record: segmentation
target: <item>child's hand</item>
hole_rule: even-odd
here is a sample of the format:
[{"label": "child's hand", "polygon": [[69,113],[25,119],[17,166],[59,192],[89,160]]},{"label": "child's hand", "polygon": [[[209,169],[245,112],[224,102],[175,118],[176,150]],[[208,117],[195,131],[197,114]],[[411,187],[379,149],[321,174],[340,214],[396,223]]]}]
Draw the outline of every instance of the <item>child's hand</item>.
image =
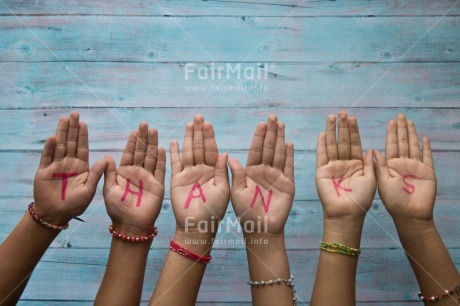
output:
[{"label": "child's hand", "polygon": [[171,184],[171,194],[172,204],[176,220],[177,228],[181,233],[195,232],[199,231],[197,225],[201,220],[204,225],[200,228],[206,231],[211,239],[217,231],[218,221],[223,218],[229,202],[229,183],[227,167],[227,154],[219,155],[212,125],[208,122],[204,123],[202,115],[196,115],[193,123],[187,124],[186,128],[181,160],[179,153],[179,144],[174,140],[170,146],[172,171]]},{"label": "child's hand", "polygon": [[121,159],[119,168],[117,172],[115,163],[111,156],[105,158],[108,160],[108,166],[105,173],[105,180],[103,192],[107,211],[114,224],[115,229],[120,232],[141,235],[151,232],[154,224],[160,212],[164,194],[164,183],[166,154],[164,148],[158,148],[158,133],[156,129],[148,129],[147,123],[140,123],[138,131],[133,131],[130,135]]},{"label": "child's hand", "polygon": [[389,120],[387,127],[386,146],[385,159],[380,152],[375,151],[376,161],[376,167],[378,179],[379,193],[386,208],[395,220],[397,219],[406,220],[412,219],[426,221],[431,221],[433,218],[433,210],[436,194],[436,180],[430,144],[427,138],[423,137],[423,153],[422,155],[414,123],[411,121],[406,121],[405,115],[399,114],[396,120]]},{"label": "child's hand", "polygon": [[376,186],[376,178],[374,172],[373,158],[370,150],[366,153],[363,160],[363,155],[357,120],[353,117],[348,118],[346,112],[341,111],[338,117],[338,143],[336,140],[336,117],[330,114],[327,120],[326,133],[322,132],[318,135],[317,156],[316,185],[321,202],[323,206],[325,220],[356,219],[356,218],[363,219],[366,213],[370,207],[375,194]]},{"label": "child's hand", "polygon": [[277,121],[276,115],[270,115],[267,123],[260,123],[256,129],[249,153],[245,170],[236,159],[229,159],[229,164],[233,175],[232,194],[232,203],[237,216],[246,234],[252,232],[259,233],[282,234],[291,208],[295,192],[294,175],[294,148],[291,143],[285,144],[285,124]]},{"label": "child's hand", "polygon": [[101,160],[95,163],[90,171],[89,167],[88,130],[86,124],[80,121],[78,112],[72,112],[69,117],[62,117],[59,121],[55,135],[48,138],[45,145],[34,181],[34,210],[40,218],[52,224],[59,225],[64,225],[72,218],[80,215],[84,212],[94,196],[98,182],[107,164],[106,160]]}]

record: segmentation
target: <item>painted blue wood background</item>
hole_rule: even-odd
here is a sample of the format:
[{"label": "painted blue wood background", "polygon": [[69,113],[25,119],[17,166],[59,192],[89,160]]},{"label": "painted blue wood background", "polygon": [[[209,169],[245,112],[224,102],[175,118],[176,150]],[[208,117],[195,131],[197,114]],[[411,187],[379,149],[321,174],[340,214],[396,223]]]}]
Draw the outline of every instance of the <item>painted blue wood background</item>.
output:
[{"label": "painted blue wood background", "polygon": [[[0,242],[5,238],[22,216],[32,197],[33,179],[43,141],[53,133],[59,116],[77,109],[90,128],[91,161],[111,153],[118,159],[128,135],[142,119],[158,128],[163,147],[173,138],[181,139],[185,124],[198,112],[214,123],[220,149],[244,161],[255,124],[275,112],[287,125],[288,139],[296,145],[296,198],[286,229],[291,268],[296,277],[299,300],[308,305],[317,263],[322,213],[314,185],[314,154],[316,133],[323,129],[325,116],[343,109],[359,118],[365,148],[383,149],[386,120],[402,112],[415,121],[420,134],[432,138],[439,184],[435,217],[440,232],[456,264],[460,268],[460,207],[459,203],[460,111],[460,1],[366,1],[236,0],[232,1],[126,0],[101,1],[75,0],[20,1],[4,0],[0,3],[0,183],[3,191],[0,197]],[[110,240],[107,230],[109,224],[100,190],[84,216],[86,224],[75,223],[57,238],[38,266],[22,298],[21,305],[84,305],[92,303],[104,273]],[[399,243],[392,221],[377,196],[367,217],[362,240],[363,249],[357,276],[357,298],[360,305],[417,305],[417,284]],[[229,245],[217,244],[213,252],[214,262],[208,267],[199,296],[199,305],[248,305],[250,301],[246,256],[242,244]],[[147,268],[143,299],[147,303],[154,286],[175,227],[168,191],[158,223],[161,233],[154,242]],[[196,72],[185,78],[185,69],[190,62],[211,74],[220,65],[241,63],[241,69],[267,71],[267,78],[201,79]],[[222,240],[237,240],[242,236],[235,231],[218,234]],[[213,90],[212,86],[239,86],[239,92],[228,88]],[[228,216],[234,216],[230,207]]]}]

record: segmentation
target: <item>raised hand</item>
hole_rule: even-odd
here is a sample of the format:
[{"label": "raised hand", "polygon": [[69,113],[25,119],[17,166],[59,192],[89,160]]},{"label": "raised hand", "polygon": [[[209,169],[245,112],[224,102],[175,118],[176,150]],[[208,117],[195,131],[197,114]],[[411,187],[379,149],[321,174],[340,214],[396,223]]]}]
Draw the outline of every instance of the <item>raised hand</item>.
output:
[{"label": "raised hand", "polygon": [[176,220],[177,230],[181,232],[197,231],[197,224],[201,221],[206,222],[211,238],[216,234],[218,221],[223,218],[229,202],[229,183],[227,167],[227,153],[219,155],[212,124],[204,121],[202,115],[195,115],[193,123],[187,124],[186,128],[181,160],[177,141],[173,141],[170,146],[172,171],[171,184],[171,194],[172,204]]},{"label": "raised hand", "polygon": [[151,232],[155,221],[160,212],[164,194],[164,185],[166,154],[164,148],[158,148],[158,133],[156,129],[148,129],[147,123],[140,123],[138,131],[133,131],[130,135],[121,159],[119,167],[117,171],[114,160],[109,156],[105,158],[108,160],[108,166],[105,172],[104,197],[107,211],[113,222],[114,226],[117,230],[128,227],[128,231],[142,235]]},{"label": "raised hand", "polygon": [[428,139],[424,137],[422,142],[423,146],[423,155],[421,151],[415,126],[412,121],[406,121],[406,117],[402,114],[399,114],[396,121],[392,119],[388,122],[385,151],[385,159],[380,152],[375,151],[376,161],[376,167],[378,179],[379,193],[385,206],[393,218],[412,219],[416,219],[429,221],[433,219],[433,210],[435,201],[437,184],[434,168],[430,143]]},{"label": "raised hand", "polygon": [[70,117],[62,117],[59,121],[55,135],[48,138],[45,145],[34,181],[34,211],[44,220],[55,225],[64,225],[72,218],[80,215],[84,212],[94,196],[98,182],[107,164],[107,160],[98,160],[90,171],[89,164],[88,131],[86,124],[80,121],[78,112],[71,112]]},{"label": "raised hand", "polygon": [[363,153],[360,138],[359,130],[356,118],[352,117],[348,118],[346,112],[340,111],[338,118],[338,142],[336,138],[336,117],[330,114],[327,119],[326,133],[322,132],[318,135],[317,154],[316,185],[323,209],[325,219],[334,219],[363,218],[370,207],[375,194],[376,186],[376,178],[374,173],[374,169],[372,152],[368,151],[363,158]]},{"label": "raised hand", "polygon": [[249,227],[247,222],[261,224],[262,228],[253,230],[277,235],[282,233],[291,208],[295,192],[294,177],[294,148],[292,143],[285,144],[285,124],[277,119],[276,115],[270,115],[267,123],[259,123],[256,129],[249,153],[245,170],[236,159],[230,158],[229,163],[233,178],[233,184],[231,194],[233,207],[246,233]]}]

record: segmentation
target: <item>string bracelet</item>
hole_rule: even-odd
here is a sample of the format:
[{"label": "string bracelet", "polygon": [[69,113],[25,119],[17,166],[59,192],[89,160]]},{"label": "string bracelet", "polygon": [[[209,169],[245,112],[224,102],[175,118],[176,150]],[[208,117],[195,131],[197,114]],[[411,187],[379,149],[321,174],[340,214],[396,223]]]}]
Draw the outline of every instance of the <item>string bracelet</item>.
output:
[{"label": "string bracelet", "polygon": [[320,249],[330,253],[335,253],[345,255],[354,256],[358,256],[361,254],[361,250],[359,249],[349,247],[340,243],[329,243],[322,241],[321,241],[320,245]]},{"label": "string bracelet", "polygon": [[425,302],[436,302],[442,298],[446,297],[450,295],[456,294],[459,296],[458,300],[460,305],[460,284],[458,284],[455,288],[451,290],[447,290],[447,289],[440,295],[439,296],[437,295],[429,297],[425,297],[420,291],[418,294],[419,299]]},{"label": "string bracelet", "polygon": [[157,236],[158,232],[157,227],[154,227],[152,233],[149,234],[145,236],[138,236],[140,237],[133,236],[129,236],[122,234],[118,232],[114,229],[113,225],[109,225],[109,231],[113,236],[115,238],[121,239],[122,241],[133,242],[145,242],[153,240],[154,237]]},{"label": "string bracelet", "polygon": [[211,261],[212,257],[210,256],[201,256],[192,252],[189,250],[180,246],[173,241],[171,239],[169,249],[174,252],[178,253],[178,254],[187,258],[193,261],[199,262],[204,264],[208,264]]},{"label": "string bracelet", "polygon": [[259,281],[249,281],[246,283],[252,287],[270,287],[274,285],[286,284],[290,289],[293,296],[292,301],[293,299],[294,306],[295,306],[297,301],[295,285],[293,281],[294,280],[294,276],[290,274],[290,278],[286,280],[287,279],[276,278],[278,279],[263,281],[265,280]]},{"label": "string bracelet", "polygon": [[32,218],[39,224],[40,224],[45,227],[51,229],[55,231],[59,231],[67,229],[69,226],[69,224],[63,225],[65,226],[55,225],[51,224],[42,219],[34,212],[33,208],[34,202],[33,202],[28,205],[28,211]]}]

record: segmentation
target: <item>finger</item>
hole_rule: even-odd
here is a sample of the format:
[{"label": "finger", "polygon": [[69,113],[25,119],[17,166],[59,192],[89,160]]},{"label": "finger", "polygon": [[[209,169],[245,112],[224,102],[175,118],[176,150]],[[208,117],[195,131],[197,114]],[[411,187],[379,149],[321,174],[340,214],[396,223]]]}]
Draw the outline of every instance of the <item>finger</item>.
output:
[{"label": "finger", "polygon": [[116,178],[117,172],[116,165],[114,159],[110,156],[106,156],[104,157],[107,161],[107,165],[104,172],[104,192],[106,192],[110,190],[116,183]]},{"label": "finger", "polygon": [[263,144],[265,136],[267,129],[267,123],[263,122],[257,125],[253,138],[250,148],[249,152],[246,166],[259,165],[261,162],[262,158]]},{"label": "finger", "polygon": [[397,158],[399,154],[398,151],[398,142],[397,129],[395,120],[391,119],[388,123],[387,125],[386,134],[385,155],[386,160],[391,160],[389,159]]},{"label": "finger", "polygon": [[208,122],[207,122],[203,124],[204,142],[205,163],[210,166],[215,166],[219,156],[218,151],[217,143],[216,142],[213,128],[212,124]]},{"label": "finger", "polygon": [[232,192],[242,190],[246,188],[246,174],[244,169],[236,158],[228,158],[228,163],[230,167],[232,174]]},{"label": "finger", "polygon": [[364,167],[363,168],[364,175],[367,176],[375,178],[375,170],[373,158],[373,154],[372,150],[368,150],[364,156],[363,163]]},{"label": "finger", "polygon": [[77,150],[77,158],[86,162],[89,162],[89,155],[88,134],[88,129],[86,123],[82,122],[80,122],[78,131]]},{"label": "finger", "polygon": [[181,172],[183,169],[182,163],[180,159],[179,149],[179,145],[177,141],[175,140],[170,142],[170,149],[171,169],[171,176],[173,176]]},{"label": "finger", "polygon": [[417,134],[414,122],[412,120],[408,120],[407,123],[408,130],[409,146],[409,154],[410,158],[417,160],[421,160],[421,152]]},{"label": "finger", "polygon": [[145,169],[153,174],[155,171],[157,161],[158,149],[158,131],[155,129],[149,129],[148,132],[148,145],[145,159],[144,164],[144,169]]},{"label": "finger", "polygon": [[374,158],[375,158],[375,170],[378,181],[384,183],[387,179],[391,178],[390,177],[389,169],[386,163],[386,161],[382,154],[378,151],[376,150],[372,150]]},{"label": "finger", "polygon": [[294,182],[294,146],[292,143],[288,143],[287,142],[285,152],[286,150],[286,157],[283,172],[286,177],[293,182]]},{"label": "finger", "polygon": [[120,161],[120,167],[123,166],[132,166],[133,164],[134,153],[135,147],[138,131],[132,131],[129,137]]},{"label": "finger", "polygon": [[340,111],[338,115],[338,156],[340,160],[349,160],[351,152],[350,154],[351,149],[350,144],[350,134],[348,120],[347,113],[343,111]]},{"label": "finger", "polygon": [[263,144],[262,157],[262,163],[266,164],[267,165],[272,165],[273,160],[276,141],[276,135],[278,126],[277,123],[277,116],[275,115],[270,115],[268,119],[267,128],[267,130]]},{"label": "finger", "polygon": [[139,124],[139,127],[135,144],[135,147],[133,161],[133,165],[143,167],[146,155],[147,146],[148,138],[148,124],[144,122]]},{"label": "finger", "polygon": [[155,169],[154,176],[157,181],[164,185],[164,182],[166,170],[166,152],[164,148],[160,147],[158,151],[158,156]]},{"label": "finger", "polygon": [[194,129],[194,124],[192,123],[188,123],[186,127],[183,146],[182,151],[182,158],[183,166],[185,167],[189,166],[193,166],[195,162],[194,159],[193,145]]},{"label": "finger", "polygon": [[350,141],[351,149],[350,151],[351,155],[351,159],[362,160],[363,160],[363,153],[360,136],[359,130],[358,123],[355,117],[350,117],[349,119]]},{"label": "finger", "polygon": [[423,163],[428,166],[434,169],[434,165],[431,146],[429,139],[427,137],[423,137],[422,143],[423,151]]},{"label": "finger", "polygon": [[203,130],[204,120],[202,116],[197,114],[194,118],[194,124],[193,145],[193,153],[195,164],[201,164],[205,162],[204,145],[204,139]]},{"label": "finger", "polygon": [[283,170],[284,165],[285,163],[286,155],[285,146],[285,125],[283,122],[279,121],[277,124],[276,140],[273,161],[273,166],[281,170]]},{"label": "finger", "polygon": [[63,159],[66,153],[66,142],[68,130],[69,120],[69,118],[65,117],[61,117],[61,119],[60,119],[57,127],[55,137],[56,135],[56,144],[53,156],[53,160],[59,160]]},{"label": "finger", "polygon": [[328,163],[328,159],[326,143],[326,135],[323,131],[318,134],[317,141],[316,164],[316,168],[318,168],[327,164]]},{"label": "finger", "polygon": [[39,169],[45,168],[51,164],[53,159],[53,155],[56,144],[56,140],[55,136],[50,136],[45,143],[42,153],[39,165]]},{"label": "finger", "polygon": [[93,196],[96,191],[97,185],[100,179],[104,173],[108,165],[109,164],[108,159],[104,158],[99,160],[93,165],[93,166],[90,171],[88,177],[86,184],[87,188]]},{"label": "finger", "polygon": [[329,115],[327,119],[326,130],[326,146],[328,158],[329,161],[337,160],[338,154],[338,149],[336,141],[336,118],[333,114]]},{"label": "finger", "polygon": [[66,149],[66,155],[70,157],[75,157],[77,148],[77,143],[78,139],[77,139],[79,131],[79,113],[77,112],[72,112],[70,115],[68,133],[67,132]]},{"label": "finger", "polygon": [[228,153],[224,153],[219,156],[217,161],[215,165],[215,176],[214,185],[222,189],[227,188],[228,191],[229,186],[228,167],[227,169]]},{"label": "finger", "polygon": [[401,114],[400,113],[397,117],[397,129],[398,147],[399,157],[402,158],[407,158],[409,155],[409,148],[408,137],[407,124],[405,115]]}]

